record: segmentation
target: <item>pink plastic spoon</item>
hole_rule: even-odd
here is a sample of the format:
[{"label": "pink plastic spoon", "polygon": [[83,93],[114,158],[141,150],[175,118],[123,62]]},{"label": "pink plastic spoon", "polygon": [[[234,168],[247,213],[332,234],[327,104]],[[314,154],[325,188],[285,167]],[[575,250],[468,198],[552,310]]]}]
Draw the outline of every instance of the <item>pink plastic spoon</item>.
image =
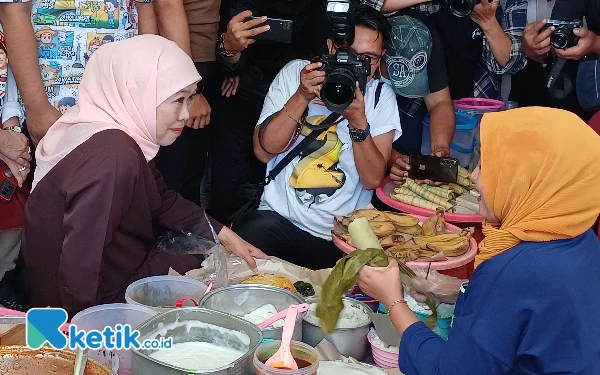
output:
[{"label": "pink plastic spoon", "polygon": [[309,304],[305,303],[304,304],[296,305],[292,305],[287,309],[285,309],[272,316],[268,319],[261,323],[257,325],[258,327],[261,331],[265,329],[277,321],[286,317],[288,310],[293,306],[297,307],[297,309],[298,313],[302,313],[308,311],[310,307]]},{"label": "pink plastic spoon", "polygon": [[265,365],[277,369],[284,369],[297,370],[298,366],[291,353],[291,349],[290,347],[296,323],[296,319],[298,312],[298,308],[296,304],[288,308],[283,329],[281,344],[277,352],[265,362]]}]

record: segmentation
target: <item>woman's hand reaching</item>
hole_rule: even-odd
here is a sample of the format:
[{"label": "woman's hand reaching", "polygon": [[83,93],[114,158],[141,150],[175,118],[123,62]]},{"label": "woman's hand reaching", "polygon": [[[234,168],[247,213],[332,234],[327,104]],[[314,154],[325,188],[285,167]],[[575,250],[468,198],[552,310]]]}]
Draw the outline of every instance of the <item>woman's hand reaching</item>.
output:
[{"label": "woman's hand reaching", "polygon": [[223,227],[218,236],[219,240],[226,250],[241,258],[247,262],[250,267],[254,272],[258,272],[255,258],[262,259],[267,258],[267,255],[257,248],[248,243],[227,227]]},{"label": "woman's hand reaching", "polygon": [[387,267],[375,267],[365,266],[359,271],[357,280],[361,291],[370,296],[383,303],[386,307],[389,306],[397,300],[403,300],[404,298],[400,276],[400,270],[397,262],[392,259]]},{"label": "woman's hand reaching", "polygon": [[417,276],[412,279],[413,283],[413,289],[407,288],[407,292],[418,302],[425,302],[426,298],[425,293],[432,293],[435,299],[439,301],[439,302],[452,304],[456,303],[462,283],[467,281],[442,274],[434,270],[420,269],[413,270]]}]

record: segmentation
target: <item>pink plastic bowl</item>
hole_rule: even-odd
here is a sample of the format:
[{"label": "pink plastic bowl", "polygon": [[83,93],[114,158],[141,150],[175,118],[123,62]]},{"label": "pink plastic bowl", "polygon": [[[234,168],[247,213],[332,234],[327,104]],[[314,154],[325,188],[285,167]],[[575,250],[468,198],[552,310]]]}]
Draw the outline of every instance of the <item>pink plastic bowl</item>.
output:
[{"label": "pink plastic bowl", "polygon": [[398,354],[391,351],[387,351],[383,349],[379,348],[372,343],[370,338],[368,335],[368,340],[371,345],[373,358],[375,363],[378,367],[386,369],[395,368],[399,368],[398,359]]},{"label": "pink plastic bowl", "polygon": [[[406,204],[393,199],[389,195],[394,192],[395,186],[390,178],[386,177],[381,187],[376,190],[377,197],[385,204],[390,207],[405,213],[422,216],[429,217],[435,214],[435,211],[425,209]],[[478,214],[467,214],[445,213],[444,216],[447,222],[456,223],[481,223],[484,219]]]},{"label": "pink plastic bowl", "polygon": [[[473,261],[478,251],[477,241],[472,236],[470,239],[470,247],[468,251],[461,256],[443,261],[415,261],[405,263],[412,269],[427,268],[429,267],[438,271],[445,270],[455,269],[466,265]],[[332,236],[333,243],[340,249],[347,254],[348,254],[356,250],[356,248],[348,244],[341,238],[335,235]],[[446,222],[446,230],[451,231],[459,231],[462,229]],[[418,218],[423,223],[427,218],[419,215],[412,215]]]}]

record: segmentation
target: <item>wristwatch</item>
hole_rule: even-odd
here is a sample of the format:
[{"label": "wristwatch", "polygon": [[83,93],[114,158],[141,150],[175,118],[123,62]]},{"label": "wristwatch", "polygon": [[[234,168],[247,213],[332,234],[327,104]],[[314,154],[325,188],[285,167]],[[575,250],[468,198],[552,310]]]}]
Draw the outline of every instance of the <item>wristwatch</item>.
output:
[{"label": "wristwatch", "polygon": [[223,57],[232,57],[236,55],[237,55],[237,53],[233,54],[229,53],[226,49],[224,43],[224,37],[225,33],[222,33],[219,37],[217,41],[217,49],[219,54]]},{"label": "wristwatch", "polygon": [[349,131],[350,139],[354,142],[360,143],[361,142],[365,141],[370,134],[370,126],[371,125],[367,124],[367,128],[365,130],[359,129],[354,129],[349,127]]},{"label": "wristwatch", "polygon": [[4,128],[4,130],[6,130],[13,131],[18,133],[22,133],[22,131],[21,127],[16,125],[17,126],[7,127],[9,128]]}]

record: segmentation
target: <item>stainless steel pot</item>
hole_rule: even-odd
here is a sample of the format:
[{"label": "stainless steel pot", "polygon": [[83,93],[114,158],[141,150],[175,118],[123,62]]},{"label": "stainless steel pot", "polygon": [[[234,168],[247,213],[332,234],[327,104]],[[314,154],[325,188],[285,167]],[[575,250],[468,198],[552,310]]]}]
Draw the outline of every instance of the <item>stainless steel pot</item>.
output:
[{"label": "stainless steel pot", "polygon": [[[282,311],[290,306],[304,303],[304,299],[299,295],[284,289],[269,286],[249,284],[239,284],[218,289],[211,292],[203,298],[199,304],[199,307],[225,312],[240,317],[253,311],[266,304],[272,304],[278,311]],[[262,331],[265,339],[281,340],[283,328],[268,328]],[[301,323],[306,313],[299,313],[297,319],[297,326],[292,339],[294,341],[302,341],[302,329],[300,329]]]},{"label": "stainless steel pot", "polygon": [[[347,329],[336,329],[333,333],[329,334],[324,333],[321,328],[310,323],[304,319],[302,324],[303,338],[303,342],[314,347],[318,345],[324,338],[333,344],[340,353],[346,357],[351,357],[360,361],[364,360],[368,344],[367,336],[370,328],[371,321],[362,327]],[[364,311],[369,317],[372,310],[365,304],[359,301],[345,297],[342,299],[350,303],[352,307],[358,308]],[[317,303],[317,298],[312,297],[306,300],[308,304]]]},{"label": "stainless steel pot", "polygon": [[[253,375],[253,354],[262,341],[262,334],[256,326],[240,318],[221,312],[200,308],[186,308],[173,310],[154,317],[136,328],[140,333],[140,341],[173,337],[173,344],[192,341],[207,342],[212,342],[216,336],[226,340],[233,345],[246,346],[236,336],[230,335],[223,337],[224,333],[216,329],[204,328],[186,328],[183,323],[190,321],[200,322],[244,333],[249,337],[248,352],[236,361],[226,367],[203,372],[201,374],[226,375]],[[149,356],[155,350],[134,349],[133,362],[133,375],[183,375],[194,374],[194,372],[157,361]],[[167,327],[175,322],[178,327]]]}]

